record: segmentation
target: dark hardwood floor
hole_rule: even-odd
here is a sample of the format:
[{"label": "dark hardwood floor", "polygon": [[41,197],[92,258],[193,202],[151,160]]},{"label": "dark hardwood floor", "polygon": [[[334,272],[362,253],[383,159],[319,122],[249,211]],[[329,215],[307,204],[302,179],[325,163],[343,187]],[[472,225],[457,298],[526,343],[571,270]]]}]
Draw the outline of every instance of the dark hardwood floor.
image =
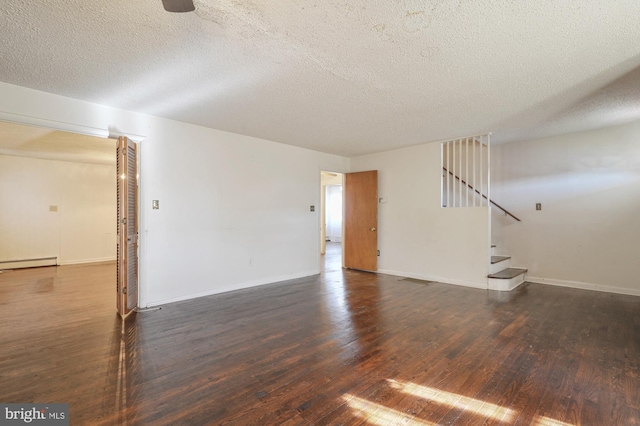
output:
[{"label": "dark hardwood floor", "polygon": [[[246,425],[377,425],[410,424],[635,425],[640,423],[640,298],[527,283],[507,294],[340,269],[339,264],[329,262],[320,276],[164,305],[161,310],[135,313],[123,323],[116,315],[114,264],[103,264],[40,268],[0,273],[0,402],[70,403],[71,424]],[[339,261],[339,255],[331,251],[325,257]]]}]

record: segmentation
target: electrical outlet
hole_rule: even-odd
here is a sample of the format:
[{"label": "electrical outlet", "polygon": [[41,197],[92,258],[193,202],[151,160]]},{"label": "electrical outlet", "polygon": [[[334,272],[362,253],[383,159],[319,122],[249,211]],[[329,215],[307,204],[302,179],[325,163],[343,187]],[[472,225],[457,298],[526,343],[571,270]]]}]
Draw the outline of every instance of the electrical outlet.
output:
[{"label": "electrical outlet", "polygon": [[159,200],[152,200],[152,209],[159,209]]},{"label": "electrical outlet", "polygon": [[380,256],[380,250],[377,250],[377,256]]},{"label": "electrical outlet", "polygon": [[310,212],[315,212],[315,207],[314,205],[310,205]]}]

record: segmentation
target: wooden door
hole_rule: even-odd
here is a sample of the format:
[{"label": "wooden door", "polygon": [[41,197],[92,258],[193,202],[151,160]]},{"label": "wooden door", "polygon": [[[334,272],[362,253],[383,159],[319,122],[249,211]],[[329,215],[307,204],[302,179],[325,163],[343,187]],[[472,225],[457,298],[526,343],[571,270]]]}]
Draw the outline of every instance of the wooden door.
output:
[{"label": "wooden door", "polygon": [[378,205],[378,179],[377,170],[345,174],[344,191],[344,199],[345,203],[344,212],[344,243],[343,266],[347,268],[371,271],[377,271],[377,227]]},{"label": "wooden door", "polygon": [[117,152],[117,231],[118,235],[117,252],[117,309],[121,316],[125,316],[137,307],[138,301],[138,197],[137,144],[125,137],[119,137]]}]

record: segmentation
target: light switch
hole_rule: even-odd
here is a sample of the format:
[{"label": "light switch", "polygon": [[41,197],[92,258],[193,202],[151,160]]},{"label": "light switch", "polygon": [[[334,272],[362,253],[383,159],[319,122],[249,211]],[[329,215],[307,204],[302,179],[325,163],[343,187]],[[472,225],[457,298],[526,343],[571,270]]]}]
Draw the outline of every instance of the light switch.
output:
[{"label": "light switch", "polygon": [[536,210],[541,210],[541,203],[536,203]]},{"label": "light switch", "polygon": [[152,200],[152,208],[155,209],[159,209],[159,200]]}]

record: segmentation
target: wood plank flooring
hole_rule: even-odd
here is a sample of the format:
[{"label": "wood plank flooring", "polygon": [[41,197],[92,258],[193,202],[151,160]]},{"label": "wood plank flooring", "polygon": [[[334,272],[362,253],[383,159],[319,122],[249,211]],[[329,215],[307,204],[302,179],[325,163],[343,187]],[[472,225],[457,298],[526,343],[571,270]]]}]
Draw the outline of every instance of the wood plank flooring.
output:
[{"label": "wood plank flooring", "polygon": [[[165,305],[161,310],[133,314],[123,323],[115,314],[115,267],[111,263],[16,270],[0,274],[0,402],[70,403],[71,424],[238,425],[467,425],[490,424],[544,425],[640,425],[640,298],[527,283],[507,294],[340,269],[339,263],[329,263],[320,276]],[[326,259],[340,259],[330,250]]]}]

